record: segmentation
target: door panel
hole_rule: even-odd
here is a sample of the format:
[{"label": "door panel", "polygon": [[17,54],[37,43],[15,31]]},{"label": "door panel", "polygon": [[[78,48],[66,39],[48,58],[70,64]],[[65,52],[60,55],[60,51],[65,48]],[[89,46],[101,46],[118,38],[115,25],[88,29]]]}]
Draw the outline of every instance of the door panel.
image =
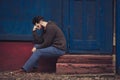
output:
[{"label": "door panel", "polygon": [[[84,52],[89,53],[87,52],[98,53],[112,53],[112,36],[113,18],[113,7],[112,0],[80,0],[70,0],[70,42],[69,49],[70,47],[70,52],[81,53],[79,52]],[[107,40],[105,39],[109,39],[109,41]]]}]

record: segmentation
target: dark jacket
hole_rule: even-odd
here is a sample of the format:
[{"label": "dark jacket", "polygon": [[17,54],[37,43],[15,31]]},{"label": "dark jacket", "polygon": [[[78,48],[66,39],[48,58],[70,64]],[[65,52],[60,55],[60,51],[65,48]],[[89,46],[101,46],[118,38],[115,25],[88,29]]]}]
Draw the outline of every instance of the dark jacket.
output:
[{"label": "dark jacket", "polygon": [[53,22],[49,21],[46,27],[46,30],[43,30],[43,31],[40,37],[38,35],[36,31],[33,31],[34,43],[36,44],[40,44],[40,46],[36,48],[45,48],[51,46],[53,46],[57,48],[62,50],[66,50],[66,40],[63,33],[59,27]]}]

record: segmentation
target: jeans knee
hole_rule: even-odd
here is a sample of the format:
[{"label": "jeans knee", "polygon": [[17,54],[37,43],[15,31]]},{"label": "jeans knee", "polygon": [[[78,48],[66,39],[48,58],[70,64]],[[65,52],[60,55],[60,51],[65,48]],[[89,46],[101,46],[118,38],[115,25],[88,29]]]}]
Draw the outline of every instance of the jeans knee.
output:
[{"label": "jeans knee", "polygon": [[37,49],[36,50],[36,51],[32,53],[35,54],[37,56],[41,56],[41,51]]}]

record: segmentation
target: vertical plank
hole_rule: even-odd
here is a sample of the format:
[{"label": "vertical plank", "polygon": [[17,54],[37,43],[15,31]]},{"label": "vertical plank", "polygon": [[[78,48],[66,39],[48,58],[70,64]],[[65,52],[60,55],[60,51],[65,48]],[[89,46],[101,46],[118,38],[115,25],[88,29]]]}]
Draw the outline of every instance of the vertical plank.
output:
[{"label": "vertical plank", "polygon": [[116,33],[117,37],[116,35],[117,40],[116,38],[117,42],[117,46],[116,44],[117,49],[116,58],[116,70],[117,74],[120,74],[120,0],[117,0],[116,5],[116,13],[117,11],[116,16],[116,29],[117,35]]}]

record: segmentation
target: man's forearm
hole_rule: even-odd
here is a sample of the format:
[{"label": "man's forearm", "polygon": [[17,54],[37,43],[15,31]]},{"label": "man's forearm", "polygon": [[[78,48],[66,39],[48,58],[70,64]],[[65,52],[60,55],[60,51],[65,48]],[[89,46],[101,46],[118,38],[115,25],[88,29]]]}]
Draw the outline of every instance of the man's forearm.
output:
[{"label": "man's forearm", "polygon": [[35,44],[34,47],[38,49],[38,47],[39,49],[41,45],[39,44]]}]

